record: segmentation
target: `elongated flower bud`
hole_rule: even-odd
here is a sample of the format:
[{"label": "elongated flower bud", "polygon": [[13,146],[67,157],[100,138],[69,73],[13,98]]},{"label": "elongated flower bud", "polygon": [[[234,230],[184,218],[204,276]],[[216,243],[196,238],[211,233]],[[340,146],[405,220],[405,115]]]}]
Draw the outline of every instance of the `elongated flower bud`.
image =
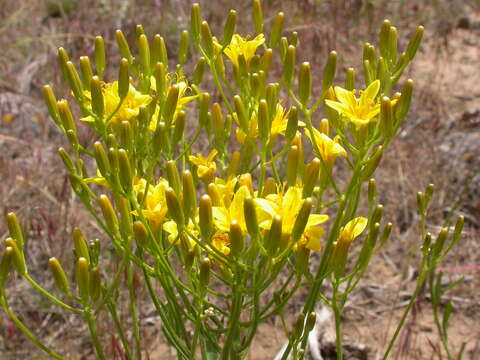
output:
[{"label": "elongated flower bud", "polygon": [[212,114],[211,116],[212,120],[213,130],[215,138],[214,140],[217,147],[218,148],[222,148],[223,146],[224,128],[224,120],[220,104],[215,102],[212,106]]},{"label": "elongated flower bud", "polygon": [[271,33],[270,32],[269,46],[270,48],[275,49],[278,45],[279,40],[281,36],[282,31],[285,17],[283,12],[279,12],[276,17],[273,23]]},{"label": "elongated flower bud", "polygon": [[190,29],[193,36],[195,42],[198,43],[200,38],[201,26],[201,14],[200,7],[198,3],[194,3],[191,8]]},{"label": "elongated flower bud", "polygon": [[105,109],[104,108],[104,100],[102,86],[101,82],[97,76],[93,76],[90,82],[91,95],[92,109],[95,114],[101,119],[103,120],[104,116]]},{"label": "elongated flower bud", "polygon": [[294,105],[290,110],[288,114],[287,129],[286,127],[285,136],[287,140],[288,141],[292,141],[295,136],[297,132],[298,126],[298,111],[297,109]]},{"label": "elongated flower bud", "polygon": [[293,78],[295,70],[296,56],[296,49],[294,46],[290,45],[287,49],[283,66],[283,73],[282,77],[284,82],[288,89],[289,87],[290,89]]},{"label": "elongated flower bud", "polygon": [[320,159],[314,158],[310,164],[305,167],[304,184],[303,191],[303,198],[306,198],[312,196],[313,190],[319,178],[321,163]]},{"label": "elongated flower bud", "polygon": [[231,256],[232,254],[235,258],[236,257],[240,256],[243,251],[245,247],[245,238],[244,238],[242,230],[240,226],[236,220],[233,220],[230,225],[230,242]]},{"label": "elongated flower bud", "polygon": [[56,125],[60,127],[61,122],[56,98],[52,89],[49,85],[45,85],[43,88],[44,98],[44,100],[47,106],[49,113]]},{"label": "elongated flower bud", "polygon": [[76,265],[76,278],[78,289],[79,295],[83,302],[87,303],[89,296],[89,272],[88,263],[85,258],[78,258]]},{"label": "elongated flower bud", "polygon": [[216,184],[214,183],[209,183],[207,187],[207,191],[212,203],[212,206],[222,206],[223,202],[220,192]]},{"label": "elongated flower bud", "polygon": [[5,240],[5,244],[6,248],[8,247],[12,248],[12,262],[15,269],[18,273],[18,274],[22,276],[27,273],[27,268],[23,251],[20,249],[16,241],[15,242],[12,238],[8,238]]},{"label": "elongated flower bud", "polygon": [[449,228],[445,227],[440,230],[440,231],[434,244],[433,245],[433,257],[436,259],[441,253],[444,247],[447,238],[449,233]]},{"label": "elongated flower bud", "polygon": [[280,240],[282,236],[282,216],[277,215],[272,219],[272,223],[267,235],[265,238],[265,247],[268,253],[273,256],[275,255],[278,249],[280,244]]},{"label": "elongated flower bud", "polygon": [[177,114],[175,118],[175,123],[173,137],[173,145],[177,145],[178,143],[182,138],[183,137],[186,123],[186,113],[184,110],[180,110]]},{"label": "elongated flower bud", "polygon": [[454,243],[456,243],[460,241],[462,236],[462,231],[464,224],[464,216],[459,216],[457,219],[453,233],[452,238]]},{"label": "elongated flower bud", "polygon": [[62,47],[58,48],[57,57],[59,63],[62,74],[64,79],[68,81],[68,75],[67,64],[70,60],[69,56],[65,49]]},{"label": "elongated flower bud", "polygon": [[151,57],[150,53],[150,49],[149,45],[148,40],[145,34],[141,34],[138,38],[138,48],[140,68],[142,73],[147,76],[149,76],[151,72],[150,67],[150,61]]},{"label": "elongated flower bud", "polygon": [[210,283],[211,263],[209,258],[204,257],[199,260],[200,269],[199,273],[199,277],[200,285],[204,288],[208,287],[209,283]]},{"label": "elongated flower bud", "polygon": [[331,51],[329,54],[327,62],[324,69],[322,81],[322,87],[323,91],[325,91],[331,87],[336,74],[337,53],[335,51]]},{"label": "elongated flower bud", "polygon": [[214,55],[214,46],[212,34],[209,26],[207,22],[203,21],[201,24],[201,35],[202,43],[205,49],[205,51],[207,55],[210,59],[212,59]]},{"label": "elongated flower bud", "polygon": [[183,202],[184,212],[187,218],[194,216],[197,207],[196,194],[196,189],[191,172],[189,170],[185,170],[182,177],[183,191]]},{"label": "elongated flower bud", "polygon": [[265,144],[269,138],[270,126],[267,101],[265,99],[261,99],[259,103],[258,110],[258,126],[260,138],[263,142]]},{"label": "elongated flower bud", "polygon": [[199,120],[200,126],[204,127],[208,124],[210,101],[210,94],[205,92],[200,95],[199,100]]},{"label": "elongated flower bud", "polygon": [[102,37],[98,35],[95,39],[94,61],[95,63],[96,72],[99,78],[102,79],[106,64],[106,58],[104,41]]},{"label": "elongated flower bud", "polygon": [[362,170],[362,177],[363,181],[366,181],[371,178],[373,174],[377,168],[382,158],[383,154],[383,147],[381,144],[375,151],[366,164]]},{"label": "elongated flower bud", "polygon": [[70,293],[70,287],[67,276],[66,275],[59,261],[54,257],[53,257],[49,259],[49,267],[51,272],[54,279],[55,284],[59,290],[67,295],[71,294]]},{"label": "elongated flower bud", "polygon": [[328,119],[325,118],[321,120],[319,124],[319,131],[324,134],[328,136],[330,136],[330,124]]},{"label": "elongated flower bud", "polygon": [[131,52],[127,41],[122,31],[120,30],[116,30],[116,34],[115,32],[118,47],[122,58],[126,58],[130,65],[133,61],[133,57]]},{"label": "elongated flower bud", "polygon": [[308,267],[310,255],[310,249],[303,245],[299,245],[296,250],[295,253],[295,267],[296,271],[300,274],[305,274],[307,273],[309,268]]},{"label": "elongated flower bud", "polygon": [[229,14],[226,21],[224,28],[222,41],[222,45],[226,45],[230,44],[232,38],[235,31],[236,24],[237,12],[234,10],[230,10]]},{"label": "elongated flower bud", "polygon": [[157,96],[164,96],[165,89],[166,85],[166,66],[161,62],[157,62],[155,65],[154,72],[153,74],[155,79]]},{"label": "elongated flower bud", "polygon": [[385,245],[389,238],[393,227],[393,224],[390,222],[385,225],[385,226],[380,237],[380,246],[382,247]]},{"label": "elongated flower bud", "polygon": [[127,152],[123,149],[118,149],[119,169],[119,174],[120,182],[125,193],[129,193],[132,189],[133,183],[133,176],[129,158],[128,157]]},{"label": "elongated flower bud", "polygon": [[73,116],[72,114],[67,100],[61,100],[57,102],[57,104],[58,108],[63,127],[64,127],[65,131],[72,130],[76,133],[76,128]]},{"label": "elongated flower bud", "polygon": [[228,169],[227,174],[227,178],[230,179],[236,176],[238,171],[240,160],[241,155],[239,151],[235,151],[232,155]]},{"label": "elongated flower bud", "polygon": [[75,170],[75,166],[70,156],[66,150],[62,147],[61,146],[58,150],[58,152],[65,166],[69,172],[70,173],[74,172]]},{"label": "elongated flower bud", "polygon": [[267,76],[271,67],[273,55],[273,51],[271,48],[267,48],[261,58],[260,63],[260,67],[264,72]]},{"label": "elongated flower bud", "polygon": [[118,221],[117,216],[109,199],[106,195],[101,195],[98,199],[99,204],[101,208],[102,214],[108,228],[111,232],[115,232],[118,226]]},{"label": "elongated flower bud", "polygon": [[309,101],[311,94],[312,88],[311,65],[307,62],[303,62],[300,67],[298,83],[299,90],[299,98],[303,105],[307,105]]},{"label": "elongated flower bud", "polygon": [[248,120],[246,111],[242,100],[240,96],[235,94],[234,99],[234,103],[240,127],[245,133],[248,133]]},{"label": "elongated flower bud", "polygon": [[88,246],[86,241],[80,229],[76,228],[75,228],[73,232],[73,237],[75,253],[77,259],[80,258],[85,258],[89,264],[90,262],[90,258]]},{"label": "elongated flower bud", "polygon": [[83,87],[79,76],[77,71],[75,67],[71,61],[66,62],[67,80],[69,84],[76,99],[81,99],[83,96]]},{"label": "elongated flower bud", "polygon": [[124,99],[127,95],[129,90],[130,83],[129,85],[129,64],[126,58],[122,58],[120,62],[118,80],[118,97],[119,95],[120,99]]},{"label": "elongated flower bud", "polygon": [[408,60],[409,61],[411,61],[414,57],[418,49],[424,34],[424,28],[423,26],[419,26],[414,36],[410,41],[407,46],[405,53]]},{"label": "elongated flower bud", "polygon": [[87,89],[88,91],[90,88],[90,82],[93,76],[93,72],[91,67],[90,60],[88,56],[81,56],[80,59],[80,67],[82,84],[83,88]]},{"label": "elongated flower bud", "polygon": [[300,313],[297,318],[295,322],[293,335],[295,339],[299,339],[303,333],[305,320],[305,315],[302,313]]},{"label": "elongated flower bud", "polygon": [[435,185],[433,184],[428,184],[425,191],[425,203],[427,207],[430,202],[431,198],[435,189]]},{"label": "elongated flower bud", "polygon": [[345,89],[351,91],[355,89],[355,69],[353,68],[348,68],[346,73],[345,82]]},{"label": "elongated flower bud", "polygon": [[134,237],[136,242],[139,247],[145,248],[148,244],[149,237],[147,229],[141,221],[136,221],[133,223],[133,227]]},{"label": "elongated flower bud", "polygon": [[13,261],[13,251],[14,251],[12,247],[7,246],[4,251],[2,258],[0,261],[0,289],[3,289],[4,285],[7,280],[11,270],[11,266]]},{"label": "elongated flower bud", "polygon": [[372,179],[369,180],[368,187],[368,200],[369,206],[373,206],[376,200],[377,192],[376,180],[372,178]]},{"label": "elongated flower bud", "polygon": [[424,194],[421,192],[417,192],[417,209],[420,215],[422,215],[425,213],[426,209]]},{"label": "elongated flower bud", "polygon": [[391,100],[385,96],[381,100],[380,125],[382,130],[384,134],[387,138],[391,138],[394,134],[394,130],[395,122],[393,108]]},{"label": "elongated flower bud", "polygon": [[213,223],[212,206],[212,202],[209,195],[203,195],[200,200],[199,207],[199,220],[200,232],[202,237],[204,241],[209,242],[213,231]]},{"label": "elongated flower bud", "polygon": [[391,24],[389,20],[384,20],[384,21],[381,27],[380,34],[380,44],[379,42],[380,50],[380,55],[384,58],[388,59],[389,57],[389,39]]},{"label": "elongated flower bud", "polygon": [[263,18],[263,13],[261,4],[260,0],[253,0],[252,4],[253,14],[253,18],[255,29],[256,32],[259,33],[263,32],[263,25],[264,27]]},{"label": "elongated flower bud", "polygon": [[192,79],[192,83],[196,85],[200,84],[200,83],[202,80],[205,69],[206,61],[205,57],[200,57],[195,67]]},{"label": "elongated flower bud", "polygon": [[308,198],[304,200],[295,222],[293,228],[291,236],[292,236],[292,240],[295,244],[300,238],[305,230],[309,217],[313,207],[313,202],[311,198]]},{"label": "elongated flower bud", "polygon": [[258,222],[255,203],[253,198],[251,197],[246,197],[244,201],[244,209],[245,221],[247,229],[247,230],[252,237],[256,237],[258,235],[259,231]]},{"label": "elongated flower bud", "polygon": [[176,164],[176,162],[172,160],[169,160],[166,165],[167,177],[169,184],[169,186],[173,188],[176,194],[180,194],[181,192],[181,186],[180,177]]},{"label": "elongated flower bud", "polygon": [[413,84],[414,86],[413,80],[409,79],[405,84],[402,90],[401,96],[398,102],[395,107],[395,113],[396,125],[397,127],[404,121],[409,110],[412,96],[413,88]]},{"label": "elongated flower bud", "polygon": [[185,225],[185,220],[184,215],[177,196],[173,188],[169,187],[165,192],[165,194],[168,210],[172,219],[176,222],[178,229],[183,229]]},{"label": "elongated flower bud", "polygon": [[179,60],[179,64],[183,65],[186,61],[188,55],[189,47],[189,33],[187,30],[183,30],[181,34],[180,44],[179,49],[179,56],[178,54]]},{"label": "elongated flower bud", "polygon": [[23,250],[24,246],[24,236],[19,222],[17,217],[15,213],[11,212],[9,212],[6,217],[7,221],[7,223],[10,235],[15,241],[20,249]]},{"label": "elongated flower bud", "polygon": [[178,100],[179,94],[179,89],[178,85],[174,84],[175,85],[170,86],[167,93],[167,97],[164,105],[163,114],[163,118],[168,130],[170,127],[170,125],[173,119],[173,116],[175,112]]},{"label": "elongated flower bud", "polygon": [[101,284],[101,275],[99,267],[95,267],[90,271],[89,276],[89,294],[93,302],[95,302],[100,298],[102,285]]}]

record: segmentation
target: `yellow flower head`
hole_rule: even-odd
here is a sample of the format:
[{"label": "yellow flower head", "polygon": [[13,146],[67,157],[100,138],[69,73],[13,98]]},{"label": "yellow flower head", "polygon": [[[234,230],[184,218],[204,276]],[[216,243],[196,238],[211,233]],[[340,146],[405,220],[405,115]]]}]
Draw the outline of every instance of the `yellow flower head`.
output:
[{"label": "yellow flower head", "polygon": [[335,87],[335,95],[338,101],[330,100],[325,100],[326,105],[337,111],[339,113],[349,119],[358,128],[364,127],[380,113],[380,103],[375,101],[380,88],[380,80],[375,80],[364,90],[360,92],[360,98],[355,98],[355,90],[350,91],[340,87]]},{"label": "yellow flower head", "polygon": [[[339,144],[339,140],[338,136],[333,139],[317,130],[314,127],[313,130],[316,146],[317,144],[319,155],[327,164],[330,168],[332,166],[336,158],[339,156],[347,157],[346,150]],[[310,136],[310,132],[306,131],[304,134],[312,140]]]},{"label": "yellow flower head", "polygon": [[238,58],[242,53],[248,65],[255,54],[257,48],[265,42],[264,34],[257,35],[253,40],[249,40],[249,36],[248,35],[244,38],[238,34],[234,34],[232,38],[231,43],[225,48],[224,53],[231,61],[237,69],[239,65],[238,62]]},{"label": "yellow flower head", "polygon": [[222,202],[223,202],[223,206],[228,207],[230,206],[233,197],[235,193],[234,190],[238,180],[237,176],[232,178],[226,181],[220,178],[215,178],[214,182],[217,188]]},{"label": "yellow flower head", "polygon": [[196,156],[190,155],[189,158],[190,162],[197,166],[197,174],[199,178],[206,180],[213,179],[216,172],[216,164],[214,159],[218,152],[215,148],[210,153],[206,158],[199,152]]},{"label": "yellow flower head", "polygon": [[[289,188],[285,193],[281,192],[277,194],[271,194],[267,195],[266,199],[256,199],[258,206],[270,216],[261,222],[259,221],[259,226],[264,229],[270,229],[272,220],[276,216],[282,216],[282,231],[285,236],[290,236],[303,203],[302,192],[302,187],[294,186]],[[320,214],[310,214],[303,236],[300,242],[311,250],[320,251],[320,239],[323,233],[323,228],[317,226],[328,220],[328,216]]]},{"label": "yellow flower head", "polygon": [[225,233],[216,233],[212,238],[212,246],[217,250],[225,255],[229,255],[230,253],[230,241],[228,237]]},{"label": "yellow flower head", "polygon": [[[110,120],[111,123],[117,123],[123,121],[127,121],[138,116],[140,107],[148,105],[153,100],[149,95],[145,95],[136,90],[134,86],[130,83],[128,92],[120,107],[113,117]],[[104,118],[105,120],[113,114],[121,100],[118,95],[118,82],[116,81],[112,83],[105,83],[103,87],[104,106],[105,110]],[[82,121],[89,122],[95,122],[93,116],[88,116],[81,119]],[[90,103],[91,95],[89,91],[83,91]],[[85,104],[88,106],[91,104]]]},{"label": "yellow flower head", "polygon": [[134,192],[144,205],[144,210],[143,208],[142,213],[155,227],[161,224],[165,218],[168,209],[166,204],[165,191],[169,188],[168,180],[162,179],[155,185],[149,185],[147,191],[147,182],[142,177],[133,187]]},{"label": "yellow flower head", "polygon": [[[163,226],[163,230],[164,230],[169,234],[167,239],[171,243],[177,242],[177,244],[181,244],[178,238],[178,228],[176,222],[172,220],[165,222]],[[198,238],[199,237],[199,233],[198,229],[190,218],[187,228],[188,232],[194,236]],[[187,245],[189,249],[196,247],[196,242],[189,236],[184,236],[187,241]]]},{"label": "yellow flower head", "polygon": [[364,217],[358,217],[351,220],[340,230],[339,241],[341,242],[350,244],[351,242],[363,232],[367,225],[368,219]]}]

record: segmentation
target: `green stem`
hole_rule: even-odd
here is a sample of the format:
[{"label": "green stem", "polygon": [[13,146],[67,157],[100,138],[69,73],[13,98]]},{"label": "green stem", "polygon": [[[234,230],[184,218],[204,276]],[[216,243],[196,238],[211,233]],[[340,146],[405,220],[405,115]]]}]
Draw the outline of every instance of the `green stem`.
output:
[{"label": "green stem", "polygon": [[98,357],[101,360],[106,360],[100,341],[98,337],[96,326],[94,320],[94,319],[87,309],[84,314],[84,316],[87,321],[87,322],[92,340]]},{"label": "green stem", "polygon": [[333,288],[332,306],[334,313],[335,320],[336,342],[337,356],[337,360],[342,360],[343,358],[342,334],[341,327],[341,310],[339,306],[337,301],[338,289],[338,283],[339,282],[335,281]]},{"label": "green stem", "polygon": [[132,358],[129,345],[127,341],[117,313],[115,304],[109,299],[107,303],[107,306],[112,317],[113,321],[118,333],[124,349],[124,353],[127,360],[131,360]]},{"label": "green stem", "polygon": [[134,287],[133,278],[133,273],[130,261],[126,261],[126,268],[128,288],[130,304],[130,315],[132,316],[133,324],[133,332],[135,341],[136,355],[137,360],[141,360],[141,343],[140,336],[139,317],[137,308],[135,291]]}]

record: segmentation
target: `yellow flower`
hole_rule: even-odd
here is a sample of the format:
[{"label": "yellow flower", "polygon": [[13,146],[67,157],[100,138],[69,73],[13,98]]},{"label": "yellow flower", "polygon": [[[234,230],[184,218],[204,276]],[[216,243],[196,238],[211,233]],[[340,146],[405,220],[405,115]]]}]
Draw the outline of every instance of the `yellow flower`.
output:
[{"label": "yellow flower", "polygon": [[246,197],[251,196],[250,192],[247,186],[243,185],[238,189],[233,198],[229,206],[216,206],[212,209],[214,221],[215,226],[222,232],[230,232],[230,225],[233,220],[236,220],[244,232],[246,231],[246,226],[244,212],[244,201]]},{"label": "yellow flower", "polygon": [[339,241],[343,243],[347,243],[349,244],[357,237],[363,232],[367,225],[368,219],[364,217],[358,217],[349,221],[345,226],[341,228],[339,237]]},{"label": "yellow flower", "polygon": [[[184,109],[186,104],[191,101],[195,99],[199,95],[186,96],[187,91],[190,89],[187,82],[182,80],[177,82],[176,85],[178,86],[179,90],[178,98],[176,107],[175,112],[173,118],[174,123],[178,113],[178,112]],[[157,106],[151,121],[148,128],[152,131],[155,131],[157,124],[159,116],[160,107]],[[152,76],[150,80],[151,88],[154,91],[156,91],[156,79]]]},{"label": "yellow flower", "polygon": [[[110,120],[111,123],[117,123],[123,121],[127,121],[138,116],[140,107],[148,105],[153,100],[149,95],[145,95],[136,90],[134,86],[130,83],[128,92],[120,107],[113,117]],[[118,95],[118,82],[116,81],[112,83],[105,83],[103,87],[104,106],[105,110],[104,118],[106,121],[117,108],[121,100]],[[87,106],[91,106],[91,94],[88,90],[83,92],[88,100]],[[93,122],[95,121],[93,116],[88,116],[81,119],[81,121],[89,122]]]},{"label": "yellow flower", "polygon": [[238,179],[237,177],[234,177],[226,181],[220,178],[215,178],[214,182],[217,188],[224,206],[229,207],[231,203],[231,201],[234,195],[234,190],[237,183]]},{"label": "yellow flower", "polygon": [[340,87],[335,87],[335,95],[338,101],[330,100],[325,100],[326,105],[332,108],[350,120],[358,128],[365,126],[380,113],[380,103],[375,101],[380,88],[380,80],[375,80],[364,90],[360,92],[360,98],[355,98],[355,90],[350,91]]},{"label": "yellow flower", "polygon": [[[155,185],[150,184],[148,187],[147,194],[145,192],[147,183],[145,179],[141,178],[133,187],[134,192],[144,205],[142,213],[155,227],[161,224],[165,218],[166,214],[168,210],[166,202],[165,193],[169,186],[167,180],[162,179]],[[132,212],[136,215],[136,211]]]},{"label": "yellow flower", "polygon": [[[271,194],[267,195],[266,199],[255,199],[261,209],[270,216],[259,224],[260,228],[265,229],[270,229],[273,217],[278,215],[282,217],[282,231],[284,235],[290,237],[292,231],[303,202],[302,195],[302,187],[294,186],[287,189],[286,193],[281,192],[277,194]],[[300,242],[306,246],[309,250],[319,251],[321,246],[320,239],[323,233],[323,228],[317,226],[328,220],[328,215],[316,214],[310,214],[303,236]]]},{"label": "yellow flower", "polygon": [[199,152],[196,156],[190,155],[189,158],[190,162],[197,166],[197,174],[199,178],[206,180],[212,179],[216,172],[216,164],[214,159],[218,152],[215,148],[210,153],[206,158]]},{"label": "yellow flower", "polygon": [[224,254],[225,255],[229,255],[230,251],[230,241],[228,237],[225,233],[216,233],[212,238],[212,246],[220,252]]},{"label": "yellow flower", "polygon": [[[164,230],[169,234],[167,238],[170,243],[177,241],[177,244],[181,244],[178,238],[178,228],[176,222],[172,220],[165,222],[163,226],[163,230]],[[198,240],[199,236],[199,232],[194,224],[190,218],[187,228],[189,234],[195,236]],[[196,241],[186,234],[185,239],[189,239],[187,245],[190,249],[196,247]]]},{"label": "yellow flower", "polygon": [[[313,127],[313,131],[316,145],[318,146],[319,155],[327,164],[330,168],[332,166],[336,158],[339,156],[347,157],[346,151],[339,143],[339,137],[337,136],[332,140],[330,137],[314,128]],[[313,142],[310,135],[310,131],[305,131],[305,135]]]},{"label": "yellow flower", "polygon": [[249,36],[248,35],[244,38],[238,34],[234,34],[230,43],[224,50],[225,55],[230,59],[234,66],[238,68],[238,58],[242,53],[245,59],[248,64],[255,54],[257,48],[265,42],[264,34],[259,34],[252,40],[248,40]]}]

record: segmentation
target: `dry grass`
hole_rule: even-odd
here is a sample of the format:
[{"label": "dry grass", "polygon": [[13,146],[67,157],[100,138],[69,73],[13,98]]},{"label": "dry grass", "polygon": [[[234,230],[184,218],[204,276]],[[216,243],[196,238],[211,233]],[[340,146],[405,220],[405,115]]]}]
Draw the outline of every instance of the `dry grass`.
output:
[{"label": "dry grass", "polygon": [[[313,0],[283,1],[265,0],[265,13],[271,16],[281,9],[288,15],[287,32],[298,31],[301,42],[299,61],[309,59],[319,75],[328,51],[335,48],[340,55],[339,79],[350,65],[359,68],[359,53],[364,41],[376,41],[376,32],[382,20],[389,17],[400,30],[402,45],[419,22],[427,26],[426,39],[408,75],[417,81],[417,88],[407,124],[386,155],[377,176],[380,198],[386,209],[385,217],[396,225],[390,245],[376,258],[365,280],[348,305],[345,313],[346,343],[368,345],[370,358],[385,345],[386,334],[391,333],[402,309],[402,303],[411,294],[414,276],[404,261],[411,254],[412,266],[419,246],[415,193],[431,182],[437,185],[429,229],[434,234],[450,211],[467,219],[465,239],[444,265],[447,278],[465,277],[466,281],[451,294],[455,308],[451,339],[457,351],[463,341],[468,343],[464,359],[480,359],[480,296],[477,290],[480,285],[480,249],[478,244],[480,224],[480,180],[474,180],[456,209],[451,209],[469,176],[480,168],[480,82],[478,76],[480,53],[480,19],[478,2],[438,0],[433,2],[370,0]],[[64,46],[73,58],[92,53],[93,35],[101,34],[106,38],[109,52],[117,54],[113,41],[115,28],[122,28],[131,41],[136,23],[142,23],[149,34],[160,33],[167,38],[169,51],[174,57],[179,32],[188,22],[190,1],[158,0],[79,0],[74,11],[55,17],[48,16],[44,1],[4,0],[0,9],[0,169],[2,180],[0,188],[0,207],[3,213],[16,211],[28,236],[27,255],[32,276],[48,286],[52,283],[47,271],[47,258],[53,254],[67,265],[71,257],[70,234],[73,227],[81,227],[90,238],[101,237],[92,220],[72,194],[64,171],[55,150],[66,142],[47,117],[41,98],[41,85],[52,83],[57,94],[68,94],[55,64],[56,47]],[[81,323],[50,306],[20,280],[14,279],[8,288],[13,309],[49,344],[70,359],[94,359],[92,347]],[[440,347],[426,297],[418,303],[394,359],[442,359]],[[0,359],[41,359],[46,358],[0,313]],[[200,1],[204,15],[218,34],[230,6],[240,11],[240,33],[250,25],[249,1]],[[163,359],[168,350],[157,338],[156,320],[147,305],[141,313],[152,359]],[[260,328],[266,340],[257,342],[257,359],[271,358],[283,340],[273,325]],[[117,339],[108,335],[108,322],[101,330],[111,359],[119,359]],[[0,221],[0,240],[6,237],[6,224]]]}]

